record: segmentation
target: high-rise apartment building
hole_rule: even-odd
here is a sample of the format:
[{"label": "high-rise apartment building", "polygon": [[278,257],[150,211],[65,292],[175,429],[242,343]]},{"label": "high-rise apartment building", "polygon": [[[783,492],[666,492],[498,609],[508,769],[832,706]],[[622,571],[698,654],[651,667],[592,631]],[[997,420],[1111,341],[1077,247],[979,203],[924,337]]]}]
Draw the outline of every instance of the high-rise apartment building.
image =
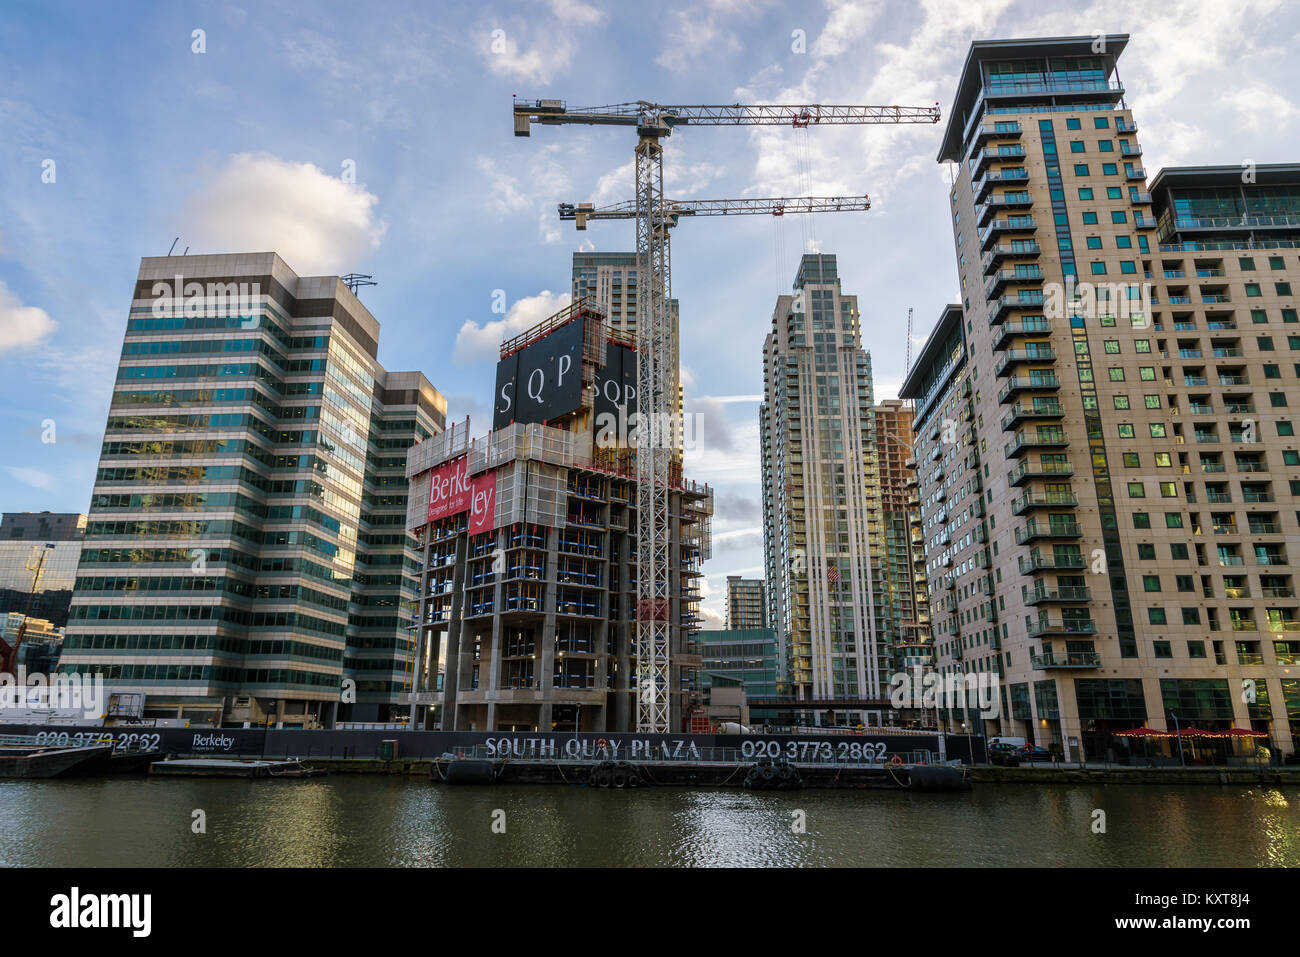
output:
[{"label": "high-rise apartment building", "polygon": [[187,718],[199,724],[325,726],[337,719],[384,720],[404,703],[412,656],[420,557],[406,531],[406,449],[444,426],[445,401],[419,372],[387,372],[377,361],[379,324],[338,276],[299,277],[275,253],[144,258],[138,274],[95,484],[60,670],[102,674],[112,690],[146,693],[145,716]]},{"label": "high-rise apartment building", "polygon": [[34,513],[6,513],[0,517],[0,614],[17,613],[48,620],[57,628],[66,625],[87,522],[85,513]]},{"label": "high-rise apartment building", "polygon": [[765,398],[760,407],[766,575],[770,623],[778,635],[783,687],[792,697],[810,702],[808,712],[833,711],[837,724],[879,723],[880,715],[865,712],[884,696],[895,652],[873,622],[873,562],[884,558],[879,480],[876,458],[870,356],[863,350],[856,297],[842,294],[834,255],[803,255],[791,295],[778,297],[764,346]]},{"label": "high-rise apartment building", "polygon": [[765,582],[761,579],[746,579],[739,576],[727,576],[726,582],[727,592],[726,599],[727,603],[726,626],[728,630],[743,629],[762,629],[767,627],[767,607]]},{"label": "high-rise apartment building", "polygon": [[1300,678],[1294,676],[1300,616],[1288,551],[1300,536],[1295,508],[1300,464],[1289,413],[1299,367],[1279,354],[1300,349],[1293,284],[1300,276],[1300,170],[1295,165],[1167,169],[1148,188],[1138,130],[1116,68],[1127,36],[980,41],[971,46],[938,159],[958,165],[950,199],[963,303],[947,310],[902,394],[917,399],[917,455],[940,668],[951,671],[989,670],[1003,673],[1002,715],[986,727],[1059,745],[1069,758],[1125,752],[1116,731],[1138,727],[1265,730],[1276,748],[1291,752],[1300,723]]},{"label": "high-rise apartment building", "polygon": [[[1006,622],[999,623],[996,600],[992,601],[994,576],[988,550],[988,509],[976,435],[973,369],[966,343],[966,325],[960,304],[946,306],[899,391],[903,398],[913,400],[913,453],[906,465],[913,470],[906,480],[914,490],[914,524],[930,605],[933,661],[941,672],[1002,677],[1001,651]],[[969,717],[959,708],[954,715],[943,709],[953,727]]]},{"label": "high-rise apartment building", "polygon": [[899,670],[931,666],[933,657],[930,630],[930,612],[921,535],[919,529],[919,502],[917,498],[913,458],[913,414],[911,408],[899,399],[878,402],[873,410],[880,485],[881,519],[884,547],[879,561],[873,558],[875,616],[885,642],[894,649],[893,668]]}]

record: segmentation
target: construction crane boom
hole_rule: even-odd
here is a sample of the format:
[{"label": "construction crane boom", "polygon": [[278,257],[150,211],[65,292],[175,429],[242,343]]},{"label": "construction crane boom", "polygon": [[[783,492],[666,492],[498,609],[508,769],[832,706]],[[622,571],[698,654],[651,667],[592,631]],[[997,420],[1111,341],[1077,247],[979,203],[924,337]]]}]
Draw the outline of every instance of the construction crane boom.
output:
[{"label": "construction crane boom", "polygon": [[661,105],[644,101],[570,110],[564,101],[552,99],[515,100],[515,136],[528,136],[531,123],[550,125],[567,124],[614,125],[666,128],[689,125],[701,126],[784,125],[800,128],[815,125],[912,124],[938,123],[940,118],[939,106],[925,107],[842,105]]},{"label": "construction crane boom", "polygon": [[[776,216],[820,212],[864,211],[870,209],[869,197],[864,195],[859,197],[792,197],[678,201],[666,199],[660,212],[672,225],[682,216],[769,215]],[[560,221],[575,221],[579,230],[584,230],[588,221],[633,219],[636,215],[636,201],[627,201],[600,207],[587,203],[575,204],[561,203],[558,208]]]},{"label": "construction crane boom", "polygon": [[[818,125],[905,124],[939,123],[939,107],[835,105],[661,105],[646,100],[571,111],[560,99],[515,100],[513,105],[515,136],[530,136],[531,124],[553,125],[576,124],[636,127],[634,202],[604,213],[572,207],[572,217],[582,229],[589,218],[633,218],[636,224],[636,260],[640,287],[638,329],[640,344],[636,351],[639,409],[661,423],[676,417],[677,369],[669,368],[668,357],[676,355],[674,332],[667,313],[671,293],[670,230],[681,215],[775,212],[774,207],[742,209],[744,203],[769,204],[773,201],[704,201],[688,213],[664,198],[662,142],[678,126],[790,126],[798,129]],[[671,634],[669,480],[672,447],[663,430],[643,425],[637,428],[636,469],[636,529],[637,533],[635,643],[636,727],[639,732],[671,732]]]}]

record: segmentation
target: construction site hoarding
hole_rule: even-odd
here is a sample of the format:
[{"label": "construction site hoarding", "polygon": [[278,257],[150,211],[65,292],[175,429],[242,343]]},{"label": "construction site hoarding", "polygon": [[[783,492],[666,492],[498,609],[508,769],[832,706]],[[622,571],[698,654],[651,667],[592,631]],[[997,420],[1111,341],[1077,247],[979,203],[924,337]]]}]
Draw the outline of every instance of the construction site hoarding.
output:
[{"label": "construction site hoarding", "polygon": [[470,507],[469,534],[473,535],[492,530],[496,525],[495,519],[497,480],[497,471],[489,471],[472,479]]},{"label": "construction site hoarding", "polygon": [[470,507],[472,490],[468,469],[469,460],[467,455],[439,466],[433,470],[430,479],[427,521],[433,522],[464,511]]}]

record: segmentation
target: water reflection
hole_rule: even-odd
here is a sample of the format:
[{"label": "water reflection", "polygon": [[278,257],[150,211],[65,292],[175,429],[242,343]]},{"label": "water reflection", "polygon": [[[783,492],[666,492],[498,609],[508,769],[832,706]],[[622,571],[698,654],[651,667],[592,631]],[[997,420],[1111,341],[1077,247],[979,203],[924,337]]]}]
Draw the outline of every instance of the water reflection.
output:
[{"label": "water reflection", "polygon": [[[1300,790],[1293,788],[979,785],[966,794],[918,794],[878,791],[757,792],[666,788],[611,791],[555,787],[448,788],[400,778],[335,776],[305,782],[115,779],[40,782],[0,781],[0,866],[520,866],[1158,866],[1300,866]],[[191,828],[196,808],[205,811],[207,834],[195,835]],[[1095,809],[1106,811],[1106,834],[1092,833]],[[504,820],[505,833],[494,833],[493,820]],[[796,811],[806,830],[795,831]]]}]

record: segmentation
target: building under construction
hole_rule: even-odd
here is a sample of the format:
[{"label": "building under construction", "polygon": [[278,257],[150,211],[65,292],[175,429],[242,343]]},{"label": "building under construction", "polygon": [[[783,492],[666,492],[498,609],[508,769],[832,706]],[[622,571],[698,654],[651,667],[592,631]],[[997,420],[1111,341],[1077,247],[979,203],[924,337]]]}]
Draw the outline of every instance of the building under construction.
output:
[{"label": "building under construction", "polygon": [[712,491],[685,481],[676,461],[670,472],[669,580],[665,599],[636,600],[637,537],[635,455],[637,425],[635,339],[609,326],[601,307],[584,299],[503,345],[497,371],[492,432],[471,440],[468,422],[413,446],[408,456],[408,530],[417,537],[424,558],[412,678],[414,726],[448,730],[581,731],[636,731],[636,625],[638,614],[666,618],[670,624],[671,727],[687,731],[699,694],[700,564],[709,555]]}]

